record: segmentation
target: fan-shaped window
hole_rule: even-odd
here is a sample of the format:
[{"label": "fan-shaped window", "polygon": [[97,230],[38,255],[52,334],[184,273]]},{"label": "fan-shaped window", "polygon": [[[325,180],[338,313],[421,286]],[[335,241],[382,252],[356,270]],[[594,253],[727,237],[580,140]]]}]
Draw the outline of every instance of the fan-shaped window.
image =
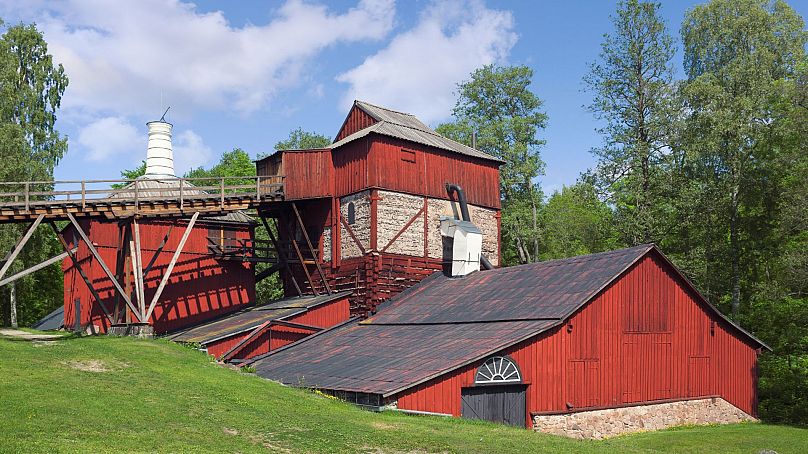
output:
[{"label": "fan-shaped window", "polygon": [[497,357],[493,357],[485,361],[482,366],[478,369],[475,378],[475,383],[481,384],[492,383],[506,383],[521,382],[522,379],[517,364],[507,357]]},{"label": "fan-shaped window", "polygon": [[356,220],[355,219],[355,206],[353,202],[349,202],[347,208],[347,221],[349,225],[351,225],[355,224]]}]

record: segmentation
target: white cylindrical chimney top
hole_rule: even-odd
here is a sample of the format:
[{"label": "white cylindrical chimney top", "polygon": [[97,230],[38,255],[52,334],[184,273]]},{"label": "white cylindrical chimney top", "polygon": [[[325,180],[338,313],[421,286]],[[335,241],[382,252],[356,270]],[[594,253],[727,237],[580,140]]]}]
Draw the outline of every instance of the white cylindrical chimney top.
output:
[{"label": "white cylindrical chimney top", "polygon": [[173,159],[173,154],[171,137],[172,125],[164,121],[153,121],[147,123],[148,129],[148,141],[145,177],[150,178],[158,178],[175,177]]}]

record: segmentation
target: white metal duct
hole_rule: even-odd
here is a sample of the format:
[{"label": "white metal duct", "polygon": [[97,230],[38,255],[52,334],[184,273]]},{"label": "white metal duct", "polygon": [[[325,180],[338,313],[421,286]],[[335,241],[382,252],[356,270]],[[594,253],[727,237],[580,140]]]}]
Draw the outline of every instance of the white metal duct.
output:
[{"label": "white metal duct", "polygon": [[174,169],[172,143],[171,137],[172,125],[164,121],[153,121],[147,123],[148,129],[148,141],[145,177],[155,179],[175,176]]},{"label": "white metal duct", "polygon": [[480,260],[482,244],[482,233],[472,222],[454,219],[455,218],[441,218],[441,235],[450,239],[446,247],[451,246],[451,251],[444,251],[444,258],[451,257],[451,276],[455,277],[464,276],[476,271],[480,271]]}]

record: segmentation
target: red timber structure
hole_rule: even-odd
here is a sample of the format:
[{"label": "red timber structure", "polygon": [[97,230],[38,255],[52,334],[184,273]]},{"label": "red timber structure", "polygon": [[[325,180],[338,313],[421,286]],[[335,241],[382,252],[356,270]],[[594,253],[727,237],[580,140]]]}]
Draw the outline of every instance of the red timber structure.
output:
[{"label": "red timber structure", "polygon": [[[655,246],[645,245],[628,249],[474,273],[463,277],[447,277],[439,272],[381,306],[377,315],[318,334],[252,362],[258,375],[294,385],[304,376],[308,387],[318,388],[356,403],[373,407],[392,406],[400,410],[442,414],[530,426],[537,416],[719,397],[749,415],[756,415],[757,355],[765,345],[730,321],[710,305]],[[350,345],[374,345],[348,355],[338,354]]]},{"label": "red timber structure", "polygon": [[[356,101],[331,146],[322,149],[282,150],[258,161],[255,177],[188,179],[174,177],[171,149],[171,124],[162,121],[150,122],[146,175],[133,181],[111,180],[1,183],[8,191],[0,192],[0,222],[31,222],[30,233],[42,223],[51,224],[66,252],[49,262],[62,260],[65,275],[64,326],[94,332],[173,333],[256,305],[255,282],[280,272],[285,298],[320,297],[349,291],[350,313],[358,317],[372,314],[381,302],[415,284],[443,266],[443,240],[439,229],[441,217],[454,215],[445,186],[450,183],[464,187],[472,220],[484,231],[482,249],[493,265],[499,263],[499,159],[441,136],[411,115]],[[46,265],[40,265],[4,279],[4,274],[29,237],[27,233],[13,249],[0,271],[0,286]],[[270,241],[260,241],[255,238],[255,227],[266,229]],[[259,262],[268,266],[257,273]]]},{"label": "red timber structure", "polygon": [[299,257],[298,264],[281,271],[287,295],[295,294],[301,282],[307,283],[303,293],[322,293],[329,290],[352,290],[351,310],[354,315],[371,315],[380,303],[420,281],[442,267],[443,244],[439,228],[441,216],[453,216],[446,184],[459,185],[465,190],[472,220],[483,232],[483,252],[494,266],[498,265],[500,252],[500,223],[499,160],[487,154],[440,136],[412,115],[356,101],[336,136],[336,141],[327,148],[314,150],[281,150],[257,162],[257,176],[284,175],[284,203],[264,204],[259,208],[260,217],[275,218],[281,247],[289,250],[287,255],[296,256],[295,243],[306,246],[310,243],[317,257]]}]

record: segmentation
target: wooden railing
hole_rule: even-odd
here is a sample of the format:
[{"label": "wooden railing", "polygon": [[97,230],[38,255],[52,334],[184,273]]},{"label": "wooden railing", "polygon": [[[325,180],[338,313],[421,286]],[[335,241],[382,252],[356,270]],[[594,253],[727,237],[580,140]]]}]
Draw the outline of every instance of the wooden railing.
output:
[{"label": "wooden railing", "polygon": [[260,199],[267,197],[276,198],[283,196],[284,176],[274,175],[268,176],[182,178],[98,180],[71,180],[8,182],[0,182],[0,208],[21,208],[26,212],[35,207],[71,204],[80,205],[83,210],[88,204],[109,203],[122,203],[133,204],[136,211],[142,202],[173,201],[183,208],[184,202],[192,200],[219,199],[223,205],[226,198],[249,197]]}]

